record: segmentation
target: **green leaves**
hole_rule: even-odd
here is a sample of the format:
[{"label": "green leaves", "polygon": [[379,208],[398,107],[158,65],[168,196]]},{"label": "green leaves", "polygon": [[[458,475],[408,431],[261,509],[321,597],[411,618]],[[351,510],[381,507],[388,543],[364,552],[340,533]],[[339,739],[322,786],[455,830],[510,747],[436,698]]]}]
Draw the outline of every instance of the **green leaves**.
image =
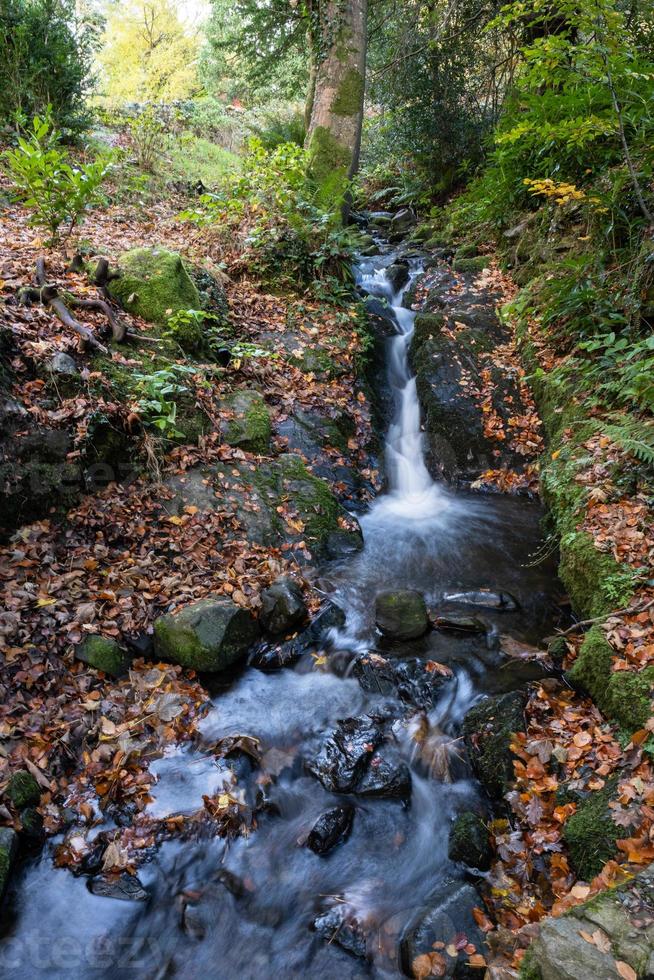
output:
[{"label": "green leaves", "polygon": [[24,203],[34,211],[31,223],[46,227],[55,241],[60,227],[67,222],[70,231],[83,220],[84,210],[101,200],[99,189],[110,168],[109,158],[86,164],[76,164],[60,144],[60,135],[54,126],[50,111],[43,117],[35,116],[28,131],[19,138],[17,148],[4,152],[3,157],[6,172]]}]

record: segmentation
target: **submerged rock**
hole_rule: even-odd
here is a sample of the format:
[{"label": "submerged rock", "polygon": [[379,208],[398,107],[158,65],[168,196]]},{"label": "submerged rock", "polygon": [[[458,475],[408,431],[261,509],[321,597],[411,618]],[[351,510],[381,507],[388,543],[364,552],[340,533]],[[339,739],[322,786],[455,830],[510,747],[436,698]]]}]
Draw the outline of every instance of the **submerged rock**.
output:
[{"label": "submerged rock", "polygon": [[[160,247],[135,249],[122,254],[118,261],[121,277],[111,281],[107,287],[110,294],[126,311],[163,326],[167,325],[170,315],[179,311],[200,308],[200,296],[180,255]],[[175,338],[184,349],[192,351],[203,345],[200,328],[194,323],[189,326],[194,335],[180,332]]]},{"label": "submerged rock", "polygon": [[382,635],[388,638],[402,641],[419,638],[425,634],[429,626],[429,622],[424,597],[418,592],[411,590],[398,590],[379,593],[376,599],[375,622]]},{"label": "submerged rock", "polygon": [[137,877],[125,872],[117,876],[101,876],[90,879],[88,883],[89,891],[96,896],[110,898],[125,901],[147,901],[149,895]]},{"label": "submerged rock", "polygon": [[463,724],[463,731],[467,752],[475,774],[491,797],[496,800],[502,799],[513,779],[513,756],[509,745],[515,732],[524,731],[524,709],[527,697],[525,691],[515,691],[499,696],[485,699],[476,705],[466,714]]},{"label": "submerged rock", "polygon": [[366,954],[366,937],[361,925],[353,914],[343,905],[337,905],[317,916],[313,923],[313,927],[317,934],[330,943],[335,943],[350,953],[358,957],[365,958]]},{"label": "submerged rock", "polygon": [[408,800],[411,795],[412,782],[409,768],[393,749],[386,746],[374,753],[370,759],[367,770],[356,786],[356,792],[361,795]]},{"label": "submerged rock", "polygon": [[128,670],[131,660],[129,654],[123,650],[115,639],[99,635],[89,635],[75,648],[75,658],[111,676],[117,677],[123,674]]},{"label": "submerged rock", "polygon": [[406,928],[400,942],[401,965],[406,976],[414,976],[413,964],[417,957],[438,950],[440,972],[433,974],[448,978],[482,978],[487,967],[472,967],[467,963],[471,954],[465,952],[464,946],[472,945],[478,953],[484,954],[485,946],[484,937],[474,919],[473,909],[481,905],[480,895],[471,885],[455,879],[446,879],[432,895],[427,906],[420,909]]},{"label": "submerged rock", "polygon": [[442,615],[437,615],[434,621],[435,628],[440,630],[447,631],[469,633],[481,633],[486,632],[486,626],[480,619],[470,616]]},{"label": "submerged rock", "polygon": [[351,830],[355,809],[351,806],[339,806],[326,811],[317,819],[312,828],[307,839],[307,846],[316,854],[323,855],[327,853],[337,844],[344,840]]},{"label": "submerged rock", "polygon": [[442,599],[443,603],[447,603],[476,606],[482,608],[509,612],[516,611],[519,607],[518,603],[509,593],[501,592],[494,592],[482,589],[474,591],[445,593]]},{"label": "submerged rock", "polygon": [[165,615],[156,620],[154,626],[155,653],[158,657],[196,670],[214,672],[221,671],[243,657],[259,635],[259,626],[250,613],[223,595],[196,602],[174,613]]},{"label": "submerged rock", "polygon": [[271,634],[278,635],[288,634],[299,627],[307,619],[308,611],[300,585],[290,577],[285,576],[279,578],[269,587],[261,593],[261,600],[260,621],[263,628]]},{"label": "submerged rock", "polygon": [[492,850],[489,832],[484,822],[479,815],[471,811],[467,811],[457,816],[452,825],[450,832],[448,847],[448,855],[451,860],[484,871],[489,869],[492,859]]}]

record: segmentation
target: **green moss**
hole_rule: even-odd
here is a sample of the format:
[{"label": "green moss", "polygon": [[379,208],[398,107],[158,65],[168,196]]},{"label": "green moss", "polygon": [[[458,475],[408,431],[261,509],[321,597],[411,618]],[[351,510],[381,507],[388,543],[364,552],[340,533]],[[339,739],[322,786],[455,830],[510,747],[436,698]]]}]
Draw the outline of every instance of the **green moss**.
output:
[{"label": "green moss", "polygon": [[323,375],[331,379],[335,377],[340,373],[335,363],[329,354],[319,348],[309,347],[305,347],[299,356],[294,355],[289,358],[289,362],[300,369],[305,373],[311,373],[319,375]]},{"label": "green moss", "polygon": [[156,620],[154,626],[155,649],[157,656],[195,670],[213,672],[221,671],[240,659],[259,635],[259,630],[256,622],[248,611],[237,606],[227,598],[219,597],[214,599],[210,598],[193,604],[176,613],[163,616]]},{"label": "green moss", "polygon": [[512,692],[501,696],[486,699],[473,707],[465,716],[463,727],[467,751],[476,774],[491,797],[501,800],[513,780],[513,757],[510,747],[511,740],[515,732],[524,730],[524,713],[525,695],[521,692]]},{"label": "green moss", "polygon": [[588,693],[599,706],[604,705],[606,692],[611,674],[611,666],[613,655],[613,651],[604,634],[601,625],[595,625],[586,635],[578,653],[576,661],[567,675],[570,683]]},{"label": "green moss", "polygon": [[440,335],[444,324],[444,318],[442,314],[438,313],[419,313],[415,320],[413,337],[411,343],[412,351],[414,351],[426,341]]},{"label": "green moss", "polygon": [[21,810],[30,806],[38,805],[40,801],[41,790],[34,776],[26,770],[19,770],[12,775],[6,789],[6,794],[16,809]]},{"label": "green moss", "polygon": [[467,243],[460,246],[455,252],[454,261],[467,258],[478,257],[478,249],[476,245],[469,243]]},{"label": "green moss", "polygon": [[633,576],[629,573],[609,555],[598,551],[590,534],[582,530],[566,535],[561,539],[559,573],[571,599],[574,608],[584,619],[606,614],[625,605],[633,594]]},{"label": "green moss", "polygon": [[201,353],[205,346],[205,337],[200,323],[195,319],[188,318],[169,321],[165,329],[165,335],[170,339],[179,345],[182,350],[188,353],[194,354]]},{"label": "green moss", "polygon": [[308,148],[309,158],[309,174],[317,186],[319,202],[328,207],[339,208],[344,196],[352,162],[352,155],[350,150],[336,139],[327,127],[318,126],[313,130]]},{"label": "green moss", "polygon": [[364,79],[360,71],[354,68],[350,68],[341,81],[331,106],[332,113],[342,116],[352,116],[360,112],[363,103],[364,85]]},{"label": "green moss", "polygon": [[464,273],[473,273],[480,272],[490,266],[490,256],[476,256],[478,257],[461,258],[454,261],[453,268],[455,272]]},{"label": "green moss", "polygon": [[75,654],[76,658],[89,665],[111,676],[119,676],[127,670],[131,662],[129,656],[124,652],[116,641],[111,638],[98,635],[86,637],[76,649]]},{"label": "green moss", "polygon": [[492,858],[492,852],[488,830],[484,822],[476,813],[469,811],[461,814],[455,819],[450,832],[448,847],[448,856],[452,860],[480,870],[489,870]]},{"label": "green moss", "polygon": [[225,441],[231,445],[237,445],[251,452],[263,454],[269,450],[271,434],[271,422],[270,415],[263,399],[257,392],[245,391],[239,391],[226,400],[226,406],[234,412],[234,418],[227,423],[224,434]]},{"label": "green moss", "polygon": [[165,326],[171,313],[200,307],[199,293],[188,272],[180,255],[161,248],[139,248],[123,254],[118,263],[122,274],[120,278],[109,283],[109,292],[121,305],[124,309],[149,321]]},{"label": "green moss", "polygon": [[654,693],[654,667],[649,667],[638,673],[625,671],[613,672],[606,687],[603,708],[606,714],[617,721],[627,733],[631,734],[635,731],[643,728],[652,716],[652,701]]},{"label": "green moss", "polygon": [[17,836],[15,831],[9,827],[0,827],[0,902],[5,894],[16,857],[18,849]]},{"label": "green moss", "polygon": [[615,788],[614,784],[609,784],[602,790],[594,793],[580,805],[576,812],[569,818],[564,827],[563,836],[569,850],[572,866],[580,879],[589,882],[600,872],[605,863],[615,855],[616,851],[615,841],[624,836],[624,831],[616,826],[611,819],[608,804]]},{"label": "green moss", "polygon": [[542,980],[542,974],[534,954],[531,949],[528,949],[525,954],[521,962],[519,973],[519,980]]}]

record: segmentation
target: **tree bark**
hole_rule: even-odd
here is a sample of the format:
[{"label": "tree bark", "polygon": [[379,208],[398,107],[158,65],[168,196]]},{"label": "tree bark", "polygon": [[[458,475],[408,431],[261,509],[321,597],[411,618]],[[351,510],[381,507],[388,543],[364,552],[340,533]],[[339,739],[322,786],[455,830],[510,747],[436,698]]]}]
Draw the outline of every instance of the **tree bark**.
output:
[{"label": "tree bark", "polygon": [[321,5],[316,57],[317,61],[315,92],[307,141],[310,163],[310,174],[318,185],[321,204],[335,212],[346,207],[348,181],[355,175],[359,162],[365,83],[367,24],[367,0],[325,0]]}]

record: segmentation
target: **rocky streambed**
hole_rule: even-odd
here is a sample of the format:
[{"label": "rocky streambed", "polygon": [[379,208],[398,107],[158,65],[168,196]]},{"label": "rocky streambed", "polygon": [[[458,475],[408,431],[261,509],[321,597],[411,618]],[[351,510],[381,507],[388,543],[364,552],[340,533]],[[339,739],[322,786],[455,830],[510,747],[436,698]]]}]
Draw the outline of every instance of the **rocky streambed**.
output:
[{"label": "rocky streambed", "polygon": [[[170,515],[201,505],[210,482],[249,479],[255,490],[255,503],[234,500],[255,537],[280,535],[275,516],[282,500],[297,503],[298,536],[309,534],[320,566],[315,583],[325,600],[312,620],[293,577],[283,576],[264,592],[257,622],[225,596],[201,601],[156,621],[153,654],[205,672],[212,698],[192,740],[151,763],[156,775],[149,806],[161,824],[182,820],[188,830],[174,839],[153,836],[141,866],[107,874],[110,834],[131,816],[116,809],[92,830],[96,842],[76,875],[52,865],[55,842],[21,868],[14,881],[0,960],[11,977],[193,977],[202,975],[312,977],[483,976],[486,966],[484,876],[492,857],[486,823],[498,812],[512,772],[510,735],[521,728],[525,685],[549,670],[543,648],[557,618],[557,585],[552,559],[539,560],[541,508],[526,496],[477,495],[468,489],[473,478],[524,460],[511,437],[498,440],[487,417],[502,417],[499,401],[488,409],[478,382],[488,367],[476,354],[502,344],[492,285],[476,286],[473,271],[453,280],[450,267],[438,264],[426,270],[423,252],[380,236],[372,218],[374,237],[358,273],[377,332],[371,383],[375,384],[379,417],[385,426],[386,490],[354,521],[291,453],[253,473],[244,462],[170,482]],[[504,422],[530,414],[518,376]],[[291,449],[315,431],[302,418],[288,430]],[[204,804],[214,822],[193,819]],[[90,663],[98,650],[78,651]],[[63,832],[74,847],[75,828]],[[411,300],[424,306],[416,317]]]}]

